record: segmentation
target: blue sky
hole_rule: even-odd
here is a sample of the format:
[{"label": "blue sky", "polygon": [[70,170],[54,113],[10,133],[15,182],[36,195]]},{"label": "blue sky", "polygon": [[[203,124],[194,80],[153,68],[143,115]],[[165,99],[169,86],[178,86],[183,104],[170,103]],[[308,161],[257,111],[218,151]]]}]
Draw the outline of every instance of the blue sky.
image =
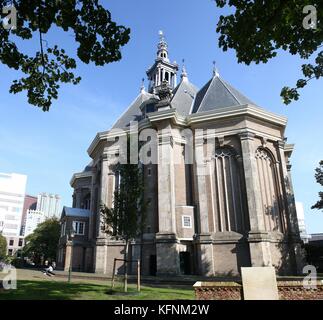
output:
[{"label": "blue sky", "polygon": [[[301,75],[300,68],[302,61],[285,53],[280,53],[279,57],[266,64],[248,66],[237,64],[234,51],[223,53],[217,46],[216,24],[220,13],[213,0],[194,1],[183,0],[169,1],[143,0],[137,1],[123,0],[105,1],[101,1],[111,12],[114,20],[131,28],[131,41],[122,49],[123,59],[119,62],[102,67],[96,67],[79,63],[77,72],[83,79],[79,86],[65,85],[60,91],[59,100],[55,102],[50,111],[46,113],[26,102],[25,94],[12,95],[7,92],[12,79],[17,78],[17,73],[0,65],[0,172],[14,172],[28,175],[27,190],[28,194],[36,194],[40,192],[49,192],[61,194],[64,205],[71,205],[72,188],[68,185],[72,174],[82,170],[90,160],[86,151],[97,131],[107,130],[137,95],[146,70],[154,62],[159,29],[164,31],[169,47],[170,58],[180,63],[184,57],[190,81],[201,88],[210,78],[212,73],[212,61],[216,60],[221,77],[231,84],[259,105],[270,111],[287,116],[289,120],[286,132],[289,143],[295,143],[295,149],[291,159],[294,188],[297,201],[304,202],[305,216],[308,232],[323,232],[323,213],[309,208],[316,202],[320,188],[314,179],[314,170],[323,155],[323,128],[322,124],[323,112],[323,80],[313,82],[301,92],[301,98],[287,107],[283,104],[279,95],[281,88],[285,85],[293,86]],[[73,56],[75,50],[72,35],[54,30],[45,37],[50,46],[57,43]],[[38,49],[37,42],[23,43],[27,51]]]}]

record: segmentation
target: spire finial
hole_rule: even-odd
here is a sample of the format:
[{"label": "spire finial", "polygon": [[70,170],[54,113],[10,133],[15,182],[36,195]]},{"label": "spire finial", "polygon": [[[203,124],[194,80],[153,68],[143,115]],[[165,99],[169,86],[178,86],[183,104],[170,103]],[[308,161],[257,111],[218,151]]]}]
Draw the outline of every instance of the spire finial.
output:
[{"label": "spire finial", "polygon": [[140,87],[140,92],[143,93],[145,92],[145,87],[144,83],[145,79],[143,78],[142,77],[141,89]]},{"label": "spire finial", "polygon": [[183,63],[181,76],[182,80],[183,78],[187,78],[187,73],[185,65],[185,59],[182,59],[182,65]]},{"label": "spire finial", "polygon": [[219,77],[219,73],[217,68],[216,65],[216,61],[213,61],[213,76],[215,77]]},{"label": "spire finial", "polygon": [[164,41],[165,39],[164,38],[164,34],[162,30],[160,30],[159,33],[160,41]]},{"label": "spire finial", "polygon": [[164,60],[169,61],[168,58],[168,47],[167,43],[165,39],[164,32],[160,30],[159,33],[159,39],[157,55],[160,58]]}]

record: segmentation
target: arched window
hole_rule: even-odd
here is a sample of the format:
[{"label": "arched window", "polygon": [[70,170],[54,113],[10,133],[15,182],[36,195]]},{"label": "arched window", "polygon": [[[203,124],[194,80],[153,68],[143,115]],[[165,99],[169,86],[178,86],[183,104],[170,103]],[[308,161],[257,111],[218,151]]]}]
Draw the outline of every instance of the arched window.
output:
[{"label": "arched window", "polygon": [[275,161],[273,155],[267,150],[263,148],[258,148],[255,155],[257,163],[258,176],[260,188],[260,195],[262,202],[262,207],[266,231],[279,231],[283,232],[282,223],[280,196],[279,192],[280,188],[279,187],[275,165]]},{"label": "arched window", "polygon": [[215,232],[233,231],[237,232],[241,232],[245,230],[245,220],[243,200],[243,194],[241,188],[241,173],[239,167],[236,153],[234,149],[229,147],[222,147],[215,151],[213,164],[214,168],[214,181],[211,181],[213,193],[213,200],[214,226]]}]

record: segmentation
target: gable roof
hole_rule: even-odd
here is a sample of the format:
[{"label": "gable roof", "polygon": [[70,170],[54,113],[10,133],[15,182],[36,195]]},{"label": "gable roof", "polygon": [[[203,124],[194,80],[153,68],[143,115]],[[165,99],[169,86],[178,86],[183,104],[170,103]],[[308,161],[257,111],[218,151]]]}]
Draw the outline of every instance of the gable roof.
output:
[{"label": "gable roof", "polygon": [[225,107],[242,105],[247,104],[251,104],[256,105],[253,102],[218,76],[214,76],[211,80],[209,80],[197,94],[194,103],[191,113],[195,113],[200,112],[209,111]]},{"label": "gable roof", "polygon": [[175,88],[173,92],[173,96],[171,102],[171,106],[176,109],[179,115],[185,116],[189,115],[194,99],[198,90],[192,83],[191,84],[185,76],[176,88]]},{"label": "gable roof", "polygon": [[151,94],[144,91],[142,91],[126,110],[115,123],[112,127],[112,129],[121,129],[125,128],[129,126],[131,121],[139,121],[141,117],[142,113],[141,112],[140,107],[142,103],[151,98],[155,96]]}]

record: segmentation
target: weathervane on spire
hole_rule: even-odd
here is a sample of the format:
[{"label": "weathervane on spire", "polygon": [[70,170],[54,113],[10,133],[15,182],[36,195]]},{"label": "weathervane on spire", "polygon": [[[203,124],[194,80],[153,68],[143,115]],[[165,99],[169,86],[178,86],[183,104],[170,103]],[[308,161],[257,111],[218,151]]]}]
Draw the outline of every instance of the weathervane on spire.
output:
[{"label": "weathervane on spire", "polygon": [[218,77],[219,77],[219,73],[217,68],[216,65],[216,61],[213,61],[213,76]]},{"label": "weathervane on spire", "polygon": [[186,77],[187,77],[187,72],[185,66],[185,59],[182,59],[182,65],[183,63],[182,69],[181,78]]},{"label": "weathervane on spire", "polygon": [[144,83],[145,79],[143,77],[142,80],[140,92],[142,93],[145,92],[145,88]]}]

